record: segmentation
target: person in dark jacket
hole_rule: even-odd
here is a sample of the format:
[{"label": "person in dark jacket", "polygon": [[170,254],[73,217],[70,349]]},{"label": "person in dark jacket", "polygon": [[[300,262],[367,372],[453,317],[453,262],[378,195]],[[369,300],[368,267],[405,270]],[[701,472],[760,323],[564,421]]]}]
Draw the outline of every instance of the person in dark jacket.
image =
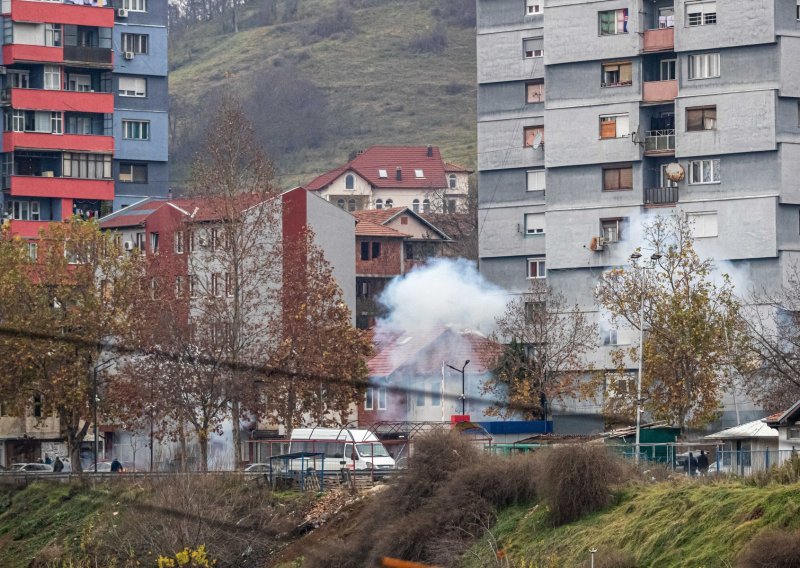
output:
[{"label": "person in dark jacket", "polygon": [[111,472],[114,473],[122,473],[124,470],[122,465],[117,458],[114,458],[111,464]]},{"label": "person in dark jacket", "polygon": [[709,460],[707,455],[704,450],[701,450],[700,455],[697,459],[697,467],[700,474],[704,476],[708,475],[709,465]]},{"label": "person in dark jacket", "polygon": [[50,465],[54,462],[52,460],[50,457],[47,453],[45,453],[44,462],[45,464]]},{"label": "person in dark jacket", "polygon": [[686,464],[684,468],[687,472],[689,476],[695,476],[697,472],[698,462],[691,451],[688,456]]},{"label": "person in dark jacket", "polygon": [[64,464],[63,463],[60,459],[61,458],[57,456],[53,464],[53,471],[56,473],[62,472],[64,468]]}]

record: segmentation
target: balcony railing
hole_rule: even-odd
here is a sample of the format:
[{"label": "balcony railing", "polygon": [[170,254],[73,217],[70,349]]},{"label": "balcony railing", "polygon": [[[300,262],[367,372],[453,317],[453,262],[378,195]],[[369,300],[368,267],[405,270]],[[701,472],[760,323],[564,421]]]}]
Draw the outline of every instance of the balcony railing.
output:
[{"label": "balcony railing", "polygon": [[64,46],[63,51],[64,62],[77,62],[101,65],[111,65],[113,60],[113,50],[109,48],[78,46]]},{"label": "balcony railing", "polygon": [[679,193],[678,187],[656,187],[654,188],[645,188],[644,199],[644,205],[672,205],[678,203]]},{"label": "balcony railing", "polygon": [[659,102],[674,101],[678,94],[678,85],[677,80],[664,80],[660,81],[647,81],[643,83],[643,102]]},{"label": "balcony railing", "polygon": [[670,129],[668,130],[655,130],[647,131],[645,137],[645,153],[666,153],[674,153],[675,149],[675,129]]},{"label": "balcony railing", "polygon": [[670,51],[674,49],[674,28],[663,28],[657,29],[645,30],[643,41],[643,51],[647,52]]}]

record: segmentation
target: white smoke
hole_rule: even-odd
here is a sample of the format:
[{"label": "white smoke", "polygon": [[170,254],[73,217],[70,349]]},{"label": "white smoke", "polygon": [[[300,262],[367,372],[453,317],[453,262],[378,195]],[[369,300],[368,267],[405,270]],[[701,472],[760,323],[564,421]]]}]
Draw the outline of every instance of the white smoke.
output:
[{"label": "white smoke", "polygon": [[391,281],[378,300],[387,308],[389,315],[379,322],[379,328],[410,332],[417,330],[426,330],[448,325],[460,330],[468,329],[490,334],[494,329],[496,318],[502,315],[509,298],[506,291],[487,281],[478,271],[474,262],[463,259],[448,259],[443,258],[433,260],[427,264]]}]

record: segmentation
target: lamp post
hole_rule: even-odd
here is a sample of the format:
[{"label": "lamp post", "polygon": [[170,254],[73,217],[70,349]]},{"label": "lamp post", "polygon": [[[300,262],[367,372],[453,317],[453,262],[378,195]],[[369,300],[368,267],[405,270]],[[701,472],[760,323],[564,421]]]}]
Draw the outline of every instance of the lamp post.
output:
[{"label": "lamp post", "polygon": [[100,363],[93,368],[93,430],[94,440],[93,444],[94,448],[94,473],[97,473],[98,469],[98,426],[97,417],[98,395],[98,372],[109,367],[115,363],[114,359],[109,359]]},{"label": "lamp post", "polygon": [[461,415],[464,416],[465,414],[465,403],[466,399],[465,388],[465,370],[467,366],[470,362],[470,360],[466,360],[462,368],[459,369],[448,364],[447,367],[461,373],[462,381],[462,387],[461,400],[462,404]]},{"label": "lamp post", "polygon": [[644,262],[639,266],[638,261],[642,258],[642,254],[636,251],[630,255],[630,259],[634,268],[640,271],[641,287],[640,310],[640,328],[639,357],[637,379],[636,420],[635,445],[635,460],[637,464],[640,459],[641,417],[642,411],[642,391],[644,336],[644,314],[645,296],[647,280],[644,271],[654,269],[658,260],[663,256],[659,253],[652,254],[648,262]]}]

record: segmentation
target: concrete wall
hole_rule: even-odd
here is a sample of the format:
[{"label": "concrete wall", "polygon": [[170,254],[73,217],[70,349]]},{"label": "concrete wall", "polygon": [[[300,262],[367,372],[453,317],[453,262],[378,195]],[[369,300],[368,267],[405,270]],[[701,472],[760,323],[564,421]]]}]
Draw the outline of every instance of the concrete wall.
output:
[{"label": "concrete wall", "polygon": [[[118,21],[114,28],[113,35],[113,44],[115,48],[114,61],[114,72],[133,75],[149,75],[164,76],[168,75],[167,48],[167,28],[162,26],[136,25]],[[149,35],[149,47],[148,54],[136,54],[132,60],[126,60],[122,51],[122,33],[143,34]]]},{"label": "concrete wall", "polygon": [[[133,111],[129,110],[115,112],[114,117],[115,159],[122,160],[163,161],[167,158],[168,146],[168,116],[167,112],[141,111]],[[143,120],[150,121],[150,140],[129,140],[123,139],[122,122],[128,120]]]},{"label": "concrete wall", "polygon": [[717,23],[713,25],[705,25],[689,27],[685,19],[687,0],[675,0],[675,51],[690,51],[707,50],[735,46],[763,44],[775,42],[775,0],[726,0],[717,2]]}]

